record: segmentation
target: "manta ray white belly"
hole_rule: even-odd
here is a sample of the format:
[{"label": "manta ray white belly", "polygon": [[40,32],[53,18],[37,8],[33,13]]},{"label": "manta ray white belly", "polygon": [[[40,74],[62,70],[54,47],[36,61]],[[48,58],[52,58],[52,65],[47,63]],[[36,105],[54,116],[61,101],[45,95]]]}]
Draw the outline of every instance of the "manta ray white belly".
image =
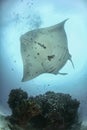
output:
[{"label": "manta ray white belly", "polygon": [[71,60],[71,55],[69,53],[67,41],[67,37],[64,28],[64,24],[66,20],[56,25],[49,27],[39,29],[30,31],[21,36],[20,40],[21,42],[21,52],[23,63],[23,75],[22,82],[27,81],[36,77],[43,73],[49,73],[58,74],[59,70],[64,66],[68,59]]}]

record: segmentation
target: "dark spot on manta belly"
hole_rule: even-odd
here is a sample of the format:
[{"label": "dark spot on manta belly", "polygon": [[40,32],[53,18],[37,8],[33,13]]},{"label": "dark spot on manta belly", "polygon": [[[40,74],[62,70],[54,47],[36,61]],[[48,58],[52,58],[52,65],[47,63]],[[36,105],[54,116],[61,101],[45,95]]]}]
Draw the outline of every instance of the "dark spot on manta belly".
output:
[{"label": "dark spot on manta belly", "polygon": [[28,53],[27,57],[31,56],[29,55]]},{"label": "dark spot on manta belly", "polygon": [[46,49],[46,46],[45,45],[38,42],[37,44],[41,46],[42,48]]},{"label": "dark spot on manta belly", "polygon": [[35,44],[37,44],[43,48],[46,49],[46,46],[45,45],[40,43],[41,42],[34,41]]},{"label": "dark spot on manta belly", "polygon": [[29,74],[29,72],[26,73]]},{"label": "dark spot on manta belly", "polygon": [[50,55],[52,56],[48,56],[48,60],[50,61],[56,56],[54,55]]},{"label": "dark spot on manta belly", "polygon": [[37,43],[35,40],[34,43]]},{"label": "dark spot on manta belly", "polygon": [[39,53],[36,54],[39,55]]}]

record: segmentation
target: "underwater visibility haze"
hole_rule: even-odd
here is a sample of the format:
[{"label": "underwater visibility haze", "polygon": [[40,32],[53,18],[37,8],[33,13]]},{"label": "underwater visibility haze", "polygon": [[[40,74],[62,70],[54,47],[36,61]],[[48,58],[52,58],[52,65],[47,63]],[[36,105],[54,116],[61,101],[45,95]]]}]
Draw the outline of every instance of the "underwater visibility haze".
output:
[{"label": "underwater visibility haze", "polygon": [[[37,95],[46,93],[47,91],[51,91],[59,93],[70,94],[74,98],[78,99],[80,101],[80,105],[79,110],[81,120],[87,120],[87,54],[86,56],[87,50],[87,4],[86,0],[43,0],[45,1],[37,0],[1,0],[0,3],[1,7],[0,16],[1,20],[0,21],[0,102],[7,110],[5,111],[10,111],[7,101],[8,101],[10,90],[20,88],[25,91],[31,96],[35,96]],[[65,19],[68,19],[65,23]]]}]

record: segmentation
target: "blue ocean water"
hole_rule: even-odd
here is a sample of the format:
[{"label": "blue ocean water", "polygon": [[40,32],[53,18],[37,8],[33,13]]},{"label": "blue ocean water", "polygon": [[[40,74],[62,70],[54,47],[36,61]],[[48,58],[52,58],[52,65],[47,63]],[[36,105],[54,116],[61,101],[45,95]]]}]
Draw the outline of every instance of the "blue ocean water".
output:
[{"label": "blue ocean water", "polygon": [[[65,0],[46,0],[42,1],[38,0],[2,0],[0,1],[1,5],[1,9],[0,14],[1,19],[0,24],[0,78],[0,100],[4,106],[8,108],[7,100],[11,89],[17,88],[21,88],[26,91],[30,95],[34,95],[42,94],[48,91],[60,92],[65,93],[69,93],[74,98],[75,98],[79,99],[81,103],[80,108],[81,119],[87,119],[87,66],[87,57],[86,53],[87,47],[87,40],[86,36],[87,32],[86,26],[87,20],[87,14],[86,16],[87,9],[87,5],[86,1],[82,0],[76,0],[78,1],[73,0],[69,1],[70,0],[63,1]],[[22,83],[21,81],[23,74],[23,65],[20,50],[20,36],[30,30],[54,25],[66,19],[66,18],[70,18],[69,19],[65,25],[65,30],[67,35],[68,41],[68,47],[70,52],[72,56],[72,59],[74,63],[75,68],[74,70],[69,60],[66,64],[61,70],[60,72],[65,72],[69,74],[65,76],[60,75],[46,74],[46,73],[39,76],[32,80]]]}]

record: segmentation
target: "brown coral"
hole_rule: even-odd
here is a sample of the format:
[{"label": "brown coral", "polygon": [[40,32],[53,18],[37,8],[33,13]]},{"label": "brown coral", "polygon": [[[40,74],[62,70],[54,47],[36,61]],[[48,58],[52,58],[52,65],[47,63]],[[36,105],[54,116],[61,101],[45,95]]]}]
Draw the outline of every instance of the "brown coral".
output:
[{"label": "brown coral", "polygon": [[[28,130],[29,130],[33,129],[38,130],[70,130],[72,126],[76,121],[78,124],[78,108],[80,103],[76,99],[72,99],[70,95],[68,94],[58,93],[50,92],[50,91],[42,95],[41,95],[34,97],[29,97],[24,95],[28,95],[26,93],[19,89],[16,90],[12,90],[9,96],[9,98],[8,102],[10,107],[11,107],[12,111],[12,116],[10,117],[10,121],[15,125],[21,126],[25,130],[27,130],[26,128],[28,127]],[[16,93],[17,91],[17,95]],[[21,93],[21,97],[20,95]],[[18,96],[19,94],[19,98]]]},{"label": "brown coral", "polygon": [[[25,127],[27,124],[31,119],[33,117],[40,114],[41,112],[39,105],[38,105],[33,101],[29,100],[28,97],[26,96],[27,98],[25,98],[25,92],[24,92],[20,89],[15,89],[17,90],[12,90],[9,96],[9,100],[8,101],[9,105],[12,109],[12,114],[10,118],[10,120],[13,124],[17,124],[22,127]],[[18,93],[19,95],[19,97],[20,97],[20,93],[21,93],[21,97],[23,98],[20,98],[17,99],[18,94],[17,96]],[[14,105],[15,102],[15,107]],[[24,99],[23,97],[24,95]]]}]

